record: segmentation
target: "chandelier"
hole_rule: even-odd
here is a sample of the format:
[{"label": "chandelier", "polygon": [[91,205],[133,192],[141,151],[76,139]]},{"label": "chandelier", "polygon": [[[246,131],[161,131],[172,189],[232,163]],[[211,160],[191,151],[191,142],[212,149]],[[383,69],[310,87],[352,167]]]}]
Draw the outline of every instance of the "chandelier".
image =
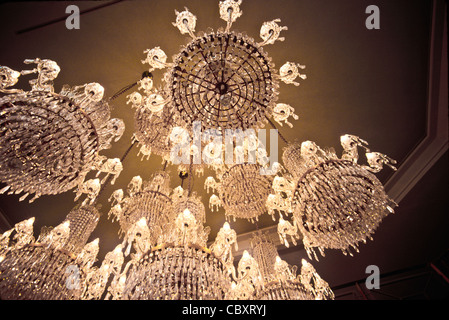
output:
[{"label": "chandelier", "polygon": [[[284,109],[290,110],[286,104],[276,105],[279,85],[278,80],[296,84],[295,79],[299,76],[305,79],[304,75],[299,74],[298,67],[305,68],[303,66],[288,62],[276,73],[270,57],[265,53],[263,46],[284,39],[279,37],[281,31],[287,29],[278,25],[279,20],[264,23],[260,34],[263,41],[258,43],[250,37],[231,31],[232,24],[242,13],[239,6],[241,1],[228,0],[220,2],[220,17],[227,22],[226,28],[213,32],[195,34],[196,18],[188,9],[176,13],[176,20],[173,24],[183,34],[189,34],[192,39],[187,45],[183,46],[178,54],[174,56],[173,62],[167,62],[167,54],[159,47],[146,50],[147,58],[141,62],[150,64],[150,71],[168,68],[163,77],[165,85],[140,101],[145,101],[144,106],[157,114],[165,108],[168,114],[174,118],[174,122],[190,131],[195,121],[200,121],[203,130],[223,131],[227,129],[254,129],[262,127],[267,121],[267,117],[274,116],[276,121],[281,121],[285,114]],[[134,102],[135,95],[130,95]]]},{"label": "chandelier", "polygon": [[[148,234],[142,232],[139,238],[135,237],[137,233],[133,233],[127,238],[129,243],[134,238],[134,246],[136,253],[124,268],[123,272],[117,275],[109,289],[112,299],[153,300],[222,300],[230,283],[229,276],[224,258],[216,254],[216,250],[212,250],[206,247],[207,238],[210,230],[197,221],[192,213],[186,208],[173,220],[162,228],[163,233],[155,243],[148,241],[151,231],[145,226],[145,220],[139,220],[134,230],[144,228]],[[223,245],[216,242],[215,247],[219,247]]]},{"label": "chandelier", "polygon": [[[123,158],[109,159],[98,154],[121,137],[125,128],[122,119],[110,119],[110,100],[103,100],[104,90],[97,82],[75,87],[64,86],[59,94],[54,93],[53,82],[60,70],[54,61],[37,59],[24,62],[38,64],[35,70],[18,72],[6,67],[0,67],[0,133],[0,181],[6,184],[0,193],[35,195],[32,201],[42,195],[57,194],[76,188],[75,202],[87,195],[56,228],[44,228],[36,241],[33,236],[33,218],[19,223],[0,237],[0,299],[171,300],[322,300],[335,298],[328,284],[318,275],[312,264],[303,259],[300,270],[281,259],[272,239],[258,230],[253,235],[250,252],[246,249],[237,264],[233,252],[238,250],[237,235],[230,225],[240,218],[256,224],[265,213],[278,220],[277,231],[282,244],[288,247],[302,241],[309,258],[318,260],[315,248],[324,256],[324,249],[337,249],[352,255],[360,243],[370,239],[384,217],[393,212],[396,205],[387,195],[375,174],[386,165],[395,170],[396,161],[378,152],[371,152],[366,141],[349,134],[341,136],[343,154],[339,158],[334,148],[322,149],[312,141],[290,142],[278,134],[287,143],[282,156],[282,163],[269,161],[265,145],[257,134],[267,123],[277,130],[275,123],[292,128],[291,118],[298,119],[292,106],[278,102],[280,81],[299,87],[304,65],[287,61],[277,70],[265,47],[284,40],[279,18],[262,24],[259,42],[245,34],[231,30],[233,23],[242,15],[241,0],[219,1],[219,13],[226,26],[215,31],[195,32],[197,17],[187,9],[176,13],[175,27],[190,39],[170,61],[160,46],[145,50],[146,58],[141,62],[151,67],[137,83],[139,88],[127,96],[127,102],[134,113],[134,132],[132,146],[137,143],[143,160],[160,156],[164,166],[145,181],[139,176],[134,176],[125,188],[111,192],[108,217],[120,225],[120,243],[96,266],[99,240],[86,243],[101,216],[95,206],[99,194],[110,180],[112,185],[123,169]],[[210,195],[208,208],[213,211],[223,208],[226,220],[213,242],[209,242],[210,227],[206,225],[206,208],[201,199],[192,189],[192,175],[202,176],[206,167],[215,174],[205,178],[204,187]],[[38,73],[29,92],[12,88],[23,74]],[[180,185],[173,189],[167,165],[176,165],[183,183],[188,177],[188,186]],[[154,86],[152,72],[157,69],[164,70],[161,87]],[[359,147],[365,150],[366,164],[359,164]],[[96,178],[85,180],[89,171],[97,171]]]},{"label": "chandelier", "polygon": [[[313,257],[318,260],[314,247],[324,256],[324,248],[339,249],[344,253],[352,255],[351,248],[358,253],[358,244],[372,238],[372,235],[384,217],[394,212],[395,202],[387,196],[381,183],[373,173],[379,172],[386,164],[394,170],[396,161],[378,152],[371,152],[368,148],[368,143],[356,136],[350,135],[343,135],[340,140],[344,150],[340,159],[333,149],[324,150],[311,141],[289,144],[285,149],[283,155],[283,161],[287,171],[278,174],[273,180],[273,192],[266,201],[272,215],[276,211],[281,214],[278,230],[280,236],[288,246],[287,236],[291,237],[294,242],[300,233],[309,258]],[[363,147],[366,152],[367,164],[363,165],[358,164],[358,147]],[[282,213],[293,213],[293,225],[282,218]]]},{"label": "chandelier", "polygon": [[209,202],[212,212],[214,207],[222,206],[225,210],[226,217],[232,217],[234,221],[238,218],[246,219],[253,222],[258,220],[259,216],[265,213],[267,209],[266,204],[266,200],[271,191],[272,180],[270,176],[261,175],[261,168],[260,164],[243,163],[234,165],[222,173],[217,173],[218,182],[212,177],[207,178],[205,184],[205,188],[211,188],[218,191],[219,196],[212,195]]},{"label": "chandelier", "polygon": [[85,285],[85,277],[94,263],[99,249],[97,239],[90,243],[86,242],[99,221],[100,213],[94,206],[76,206],[67,216],[63,222],[55,227],[44,227],[36,241],[33,235],[33,228],[34,218],[17,223],[14,228],[6,232],[1,236],[0,263],[0,299],[5,300],[62,300],[81,299]]},{"label": "chandelier", "polygon": [[[302,261],[301,275],[296,275],[297,270],[296,266],[291,266],[279,257],[276,247],[268,235],[259,231],[254,233],[251,242],[251,247],[254,257],[253,259],[246,250],[240,262],[244,265],[239,265],[240,270],[247,264],[253,265],[257,274],[257,268],[259,275],[258,281],[255,282],[248,277],[241,280],[239,284],[234,285],[233,291],[229,294],[236,298],[241,297],[245,299],[249,297],[256,300],[318,300],[333,299],[333,294],[328,285],[316,272],[312,265],[304,259]],[[245,260],[250,262],[245,263]]]},{"label": "chandelier", "polygon": [[[113,174],[112,184],[123,168],[119,159],[109,159],[98,154],[101,150],[111,148],[111,142],[119,140],[125,130],[124,122],[120,119],[110,119],[110,105],[103,99],[104,89],[98,82],[72,87],[65,84],[59,94],[54,92],[53,82],[60,72],[60,67],[52,60],[37,58],[33,60],[25,60],[25,64],[37,64],[35,69],[18,72],[6,67],[0,67],[0,124],[0,181],[7,184],[0,193],[18,194],[24,193],[20,201],[34,193],[31,203],[42,195],[57,194],[76,188],[79,196],[86,193],[91,204],[108,176]],[[37,79],[30,80],[31,90],[7,89],[17,84],[20,75],[38,73]],[[86,175],[93,170],[98,170],[98,173],[106,173],[106,177],[101,181],[97,179],[85,180]]]},{"label": "chandelier", "polygon": [[[170,176],[163,171],[155,173],[149,182],[143,184],[140,177],[133,178],[128,187],[128,196],[120,199],[121,190],[114,192],[111,200],[124,204],[122,210],[116,211],[114,206],[110,214],[117,218],[120,223],[124,241],[115,251],[115,257],[106,260],[117,267],[104,299],[143,300],[166,300],[179,299],[184,300],[223,299],[231,283],[230,278],[233,259],[230,248],[236,242],[236,234],[227,224],[220,230],[214,243],[208,249],[207,244],[210,228],[204,226],[206,215],[205,208],[200,198],[190,190],[185,190],[180,186],[173,190],[169,188]],[[109,269],[105,268],[103,278],[107,280]],[[101,292],[90,295],[95,298],[100,298]]]},{"label": "chandelier", "polygon": [[170,217],[168,211],[172,204],[171,191],[169,187],[170,179],[169,175],[165,171],[161,171],[154,174],[151,180],[143,182],[140,176],[134,176],[128,185],[126,195],[121,188],[113,192],[110,199],[113,205],[108,215],[114,217],[119,221],[122,233],[126,234],[135,223],[141,219],[145,218],[150,228],[157,227],[161,225],[165,225],[169,221]]},{"label": "chandelier", "polygon": [[[278,25],[279,19],[263,23],[260,35],[263,41],[259,42],[241,33],[232,32],[231,27],[234,21],[242,14],[240,7],[241,1],[228,0],[220,2],[220,17],[227,22],[227,26],[216,31],[195,34],[196,18],[188,9],[176,13],[176,20],[173,24],[183,34],[188,34],[192,40],[186,45],[181,47],[180,52],[173,57],[173,62],[168,62],[166,53],[159,47],[145,50],[146,59],[141,62],[150,66],[149,72],[159,69],[167,69],[162,77],[163,85],[159,88],[153,88],[153,81],[147,81],[140,86],[141,91],[134,92],[128,96],[128,103],[136,110],[135,117],[136,139],[141,147],[140,151],[144,155],[148,155],[152,152],[175,164],[179,164],[172,153],[174,144],[186,144],[188,150],[187,163],[193,155],[193,166],[201,172],[205,163],[217,170],[217,166],[224,163],[222,152],[225,148],[224,133],[230,130],[239,139],[237,131],[255,130],[263,127],[270,117],[282,125],[291,116],[297,119],[293,108],[286,104],[276,103],[278,96],[279,80],[297,85],[296,77],[307,78],[298,71],[306,67],[288,61],[277,72],[273,63],[263,47],[285,39],[280,36],[281,31],[288,29]],[[201,138],[196,134],[200,130]]]}]

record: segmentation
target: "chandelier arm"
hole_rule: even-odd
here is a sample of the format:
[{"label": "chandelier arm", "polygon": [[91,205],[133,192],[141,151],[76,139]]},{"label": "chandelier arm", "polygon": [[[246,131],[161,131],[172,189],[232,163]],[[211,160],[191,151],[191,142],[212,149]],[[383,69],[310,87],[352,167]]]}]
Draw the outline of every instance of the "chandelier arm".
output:
[{"label": "chandelier arm", "polygon": [[196,39],[196,35],[194,33],[190,28],[186,19],[185,20],[184,18],[183,23],[187,30],[189,35],[194,39]]},{"label": "chandelier arm", "polygon": [[109,101],[113,101],[114,100],[120,96],[124,93],[128,91],[138,85],[138,82],[135,82],[135,83],[128,85],[121,89],[110,98]]},{"label": "chandelier arm", "polygon": [[[219,82],[217,75],[216,76],[214,72],[211,68],[210,62],[208,60],[204,54],[203,50],[200,50],[201,55],[206,63],[207,65],[207,66],[214,77],[217,83]],[[201,80],[204,81],[204,79]]]},{"label": "chandelier arm", "polygon": [[265,46],[270,40],[274,34],[274,31],[272,30],[270,30],[269,35],[269,37],[264,41],[258,44],[260,46]]},{"label": "chandelier arm", "polygon": [[[183,69],[177,69],[177,71],[181,72],[181,74],[185,74],[187,75],[187,79],[183,77],[180,77],[184,80],[192,82],[195,84],[200,86],[207,90],[210,90],[210,88],[206,86],[201,83],[202,82],[204,82],[213,86],[215,86],[216,85],[212,82],[198,76],[196,74],[190,73],[187,70]],[[201,81],[200,83],[196,83],[194,80],[190,80],[189,77],[190,76],[191,76],[196,79],[198,79]],[[178,75],[181,76],[179,73]]]},{"label": "chandelier arm", "polygon": [[222,78],[221,76],[222,82],[226,82],[224,80],[224,71],[223,69],[225,68],[227,59],[226,58],[227,52],[229,45],[229,39],[227,36],[225,39],[225,46],[224,51],[221,52],[221,57],[220,61],[222,66]]},{"label": "chandelier arm", "polygon": [[[108,175],[107,179],[106,180],[98,193],[98,194],[93,205],[96,205],[97,201],[107,185],[110,181],[112,179],[113,175]],[[133,141],[132,143],[125,152],[121,158],[120,160],[122,164],[126,158],[131,150],[133,148],[137,141]]]},{"label": "chandelier arm", "polygon": [[190,155],[190,159],[189,172],[189,177],[188,175],[189,181],[188,190],[188,194],[189,198],[191,196],[192,188],[192,183],[193,185],[192,179],[193,173],[192,175],[193,167],[193,155]]},{"label": "chandelier arm", "polygon": [[267,115],[266,118],[271,126],[276,130],[277,130],[277,132],[278,134],[285,143],[288,144],[288,142],[285,137],[281,134],[279,130],[276,126],[268,117]]},{"label": "chandelier arm", "polygon": [[142,75],[141,80],[131,84],[124,87],[115,93],[109,100],[109,101],[113,101],[114,100],[126,92],[138,85],[140,81],[145,78],[149,78],[152,79],[153,77],[152,73],[147,71],[146,71],[142,73]]},{"label": "chandelier arm", "polygon": [[235,74],[237,74],[244,65],[244,64],[248,62],[251,57],[251,53],[249,54],[248,55],[243,62],[241,62],[239,67],[235,70],[233,72],[227,79],[226,82],[226,84],[228,80],[232,78]]}]

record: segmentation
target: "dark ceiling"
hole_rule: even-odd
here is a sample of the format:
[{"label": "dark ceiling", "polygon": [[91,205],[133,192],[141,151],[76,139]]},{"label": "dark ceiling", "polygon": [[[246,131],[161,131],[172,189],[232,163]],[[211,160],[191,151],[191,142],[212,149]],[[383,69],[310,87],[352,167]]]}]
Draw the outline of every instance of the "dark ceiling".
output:
[{"label": "dark ceiling", "polygon": [[[365,278],[365,267],[374,263],[384,273],[431,261],[449,249],[449,217],[446,213],[448,204],[447,103],[447,47],[443,46],[445,1],[416,1],[306,0],[244,0],[241,6],[243,14],[233,26],[233,30],[244,31],[258,41],[262,22],[280,18],[288,30],[282,34],[287,40],[265,47],[277,68],[287,61],[293,61],[306,65],[307,79],[298,87],[281,83],[279,101],[294,106],[299,117],[293,128],[279,127],[282,134],[290,141],[312,140],[322,147],[335,147],[340,154],[339,136],[346,133],[357,135],[368,141],[372,150],[382,152],[397,160],[399,170],[395,174],[387,167],[378,176],[391,192],[399,196],[397,213],[386,218],[374,236],[374,241],[361,246],[361,252],[354,257],[345,256],[340,252],[326,250],[326,257],[313,264],[321,275],[333,287]],[[122,88],[137,81],[148,66],[141,64],[144,50],[160,46],[171,58],[187,40],[171,23],[176,20],[174,10],[182,11],[185,6],[198,17],[196,31],[204,31],[209,27],[215,30],[226,23],[218,18],[218,1],[192,0],[172,0],[168,1],[76,2],[81,11],[104,6],[82,14],[80,30],[68,30],[65,26],[65,8],[74,2],[27,2],[1,3],[0,8],[0,24],[2,48],[0,52],[0,64],[19,70],[28,69],[23,60],[37,57],[55,60],[62,69],[55,83],[56,93],[64,84],[77,85],[92,82],[101,83],[109,97]],[[18,201],[19,196],[0,195],[0,209],[5,219],[0,226],[4,229],[32,216],[36,216],[35,235],[44,226],[57,226],[73,206],[74,192],[54,196],[44,196],[31,204]],[[114,186],[107,186],[99,200],[104,215],[110,209],[107,200],[112,191],[126,186],[133,176],[138,175],[145,179],[162,166],[160,157],[154,156],[143,162],[137,157],[138,149],[133,148],[123,163],[124,169]],[[101,155],[120,158],[130,145],[133,132],[133,110],[126,103],[126,93],[114,101],[112,115],[125,121],[127,127],[122,139]],[[101,220],[91,239],[100,237],[100,259],[121,241],[118,237],[118,224],[108,220],[106,214]],[[366,7],[373,4],[380,8],[380,30],[369,30],[365,27]],[[305,253],[301,245],[290,249],[279,249],[282,257],[292,264],[298,264]],[[211,241],[224,221],[224,213],[208,213],[206,224],[212,226]],[[240,234],[255,230],[256,226],[243,220],[230,225]],[[194,187],[207,206],[208,196],[203,189],[204,178],[195,178]],[[271,227],[274,223],[270,217],[263,217],[258,224],[259,228]],[[181,183],[175,167],[169,167],[173,174],[172,187]],[[18,86],[26,89],[32,76],[22,76]],[[162,72],[154,71],[155,84],[160,83]],[[285,144],[279,139],[279,156]],[[435,146],[437,140],[439,151],[429,152]]]}]

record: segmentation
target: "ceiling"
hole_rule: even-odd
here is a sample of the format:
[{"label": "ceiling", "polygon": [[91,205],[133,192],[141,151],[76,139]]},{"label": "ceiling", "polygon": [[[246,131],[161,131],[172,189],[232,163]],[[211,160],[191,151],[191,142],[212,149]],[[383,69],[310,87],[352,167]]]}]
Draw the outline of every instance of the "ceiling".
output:
[{"label": "ceiling", "polygon": [[[382,274],[435,259],[449,248],[449,218],[445,213],[448,203],[447,100],[447,48],[444,44],[444,1],[429,1],[376,1],[277,0],[275,7],[270,0],[244,0],[241,6],[243,14],[233,25],[232,29],[245,32],[259,41],[259,30],[263,22],[279,18],[289,30],[281,32],[286,41],[264,47],[278,68],[288,60],[306,65],[307,79],[298,87],[281,83],[279,101],[294,106],[299,117],[292,128],[277,126],[288,141],[312,140],[322,147],[333,147],[341,154],[339,137],[348,132],[368,141],[372,150],[386,154],[397,160],[399,170],[395,173],[387,167],[378,176],[390,196],[400,202],[396,213],[386,218],[374,235],[374,241],[361,246],[361,252],[354,257],[345,256],[340,252],[326,250],[326,256],[314,264],[321,276],[334,287],[365,278],[366,265],[378,265]],[[109,97],[122,88],[139,80],[148,65],[142,65],[144,50],[159,46],[171,57],[189,40],[170,24],[175,20],[174,10],[182,11],[185,6],[198,17],[196,31],[204,31],[209,27],[215,30],[226,23],[218,18],[218,1],[192,0],[172,0],[168,1],[85,1],[76,3],[82,12],[79,31],[65,28],[65,8],[73,2],[17,2],[0,4],[0,29],[2,33],[0,63],[15,70],[28,69],[23,60],[37,57],[55,60],[62,69],[55,83],[56,93],[64,84],[79,85],[91,82],[101,83]],[[0,195],[0,210],[3,216],[0,227],[5,228],[35,215],[35,235],[44,226],[57,226],[73,206],[74,192],[67,192],[56,196],[44,196],[32,203],[18,201],[19,196]],[[114,186],[107,186],[99,199],[104,214],[109,210],[108,197],[116,189],[125,188],[133,176],[139,175],[145,179],[162,167],[161,159],[156,156],[142,162],[135,146],[124,160],[124,169]],[[133,132],[133,112],[124,95],[114,100],[112,116],[125,120],[126,130],[120,141],[101,154],[120,159],[130,145]],[[91,237],[100,237],[100,259],[120,242],[117,222],[111,223],[105,214]],[[365,26],[366,6],[376,4],[380,10],[380,30],[368,30]],[[279,248],[280,256],[292,264],[298,264],[306,255],[301,245],[290,249]],[[223,211],[207,214],[206,224],[212,228],[210,241],[225,221]],[[241,235],[256,230],[256,225],[240,220],[230,225]],[[193,189],[201,196],[206,205],[209,197],[203,189],[204,178],[195,177]],[[266,214],[258,223],[257,228],[271,228],[275,223]],[[180,181],[175,167],[169,167],[173,175],[172,187],[179,185]],[[23,76],[17,87],[27,88],[32,76]],[[154,71],[155,85],[160,83],[162,72]],[[285,144],[279,139],[279,158]]]}]

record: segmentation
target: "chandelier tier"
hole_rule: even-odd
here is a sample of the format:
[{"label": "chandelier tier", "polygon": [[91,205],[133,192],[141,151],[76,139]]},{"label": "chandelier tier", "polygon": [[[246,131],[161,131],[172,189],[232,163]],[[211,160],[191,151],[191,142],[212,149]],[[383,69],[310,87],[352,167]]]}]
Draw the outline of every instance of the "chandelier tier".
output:
[{"label": "chandelier tier", "polygon": [[121,295],[121,299],[140,300],[222,300],[226,292],[229,282],[227,278],[227,272],[220,260],[204,248],[189,245],[185,246],[178,246],[167,244],[167,245],[155,248],[141,259],[138,264],[132,264],[128,271],[123,293]]},{"label": "chandelier tier", "polygon": [[220,130],[241,128],[245,129],[261,127],[266,121],[265,117],[273,112],[274,103],[277,99],[277,91],[278,85],[273,76],[274,66],[262,48],[256,44],[252,38],[231,32],[216,32],[195,37],[174,59],[173,65],[169,77],[170,81],[168,91],[176,113],[183,123],[188,127],[195,121],[201,121],[204,130],[211,129]]},{"label": "chandelier tier", "polygon": [[201,197],[197,196],[195,192],[191,192],[190,196],[187,191],[183,191],[180,187],[179,189],[175,190],[175,194],[173,198],[173,212],[182,212],[187,209],[192,215],[198,223],[204,224],[206,221],[206,212],[205,207],[202,201],[201,202]]},{"label": "chandelier tier", "polygon": [[96,208],[89,206],[77,206],[70,212],[62,223],[54,228],[44,227],[36,241],[33,236],[33,229],[34,217],[16,224],[14,228],[3,234],[2,239],[2,248],[0,252],[0,299],[17,300],[21,299],[28,300],[64,300],[81,299],[85,285],[85,277],[93,263],[98,252],[98,239],[86,245],[88,238],[97,225],[100,215]]},{"label": "chandelier tier", "polygon": [[[153,153],[168,161],[170,160],[170,152],[173,146],[173,144],[170,138],[170,134],[174,125],[168,116],[164,113],[157,113],[153,112],[145,106],[141,105],[137,105],[136,108],[134,125],[135,131],[134,136],[140,147],[140,152],[144,158],[145,157],[149,158]],[[140,94],[135,91],[133,97],[139,96],[140,101],[142,98]]]},{"label": "chandelier tier", "polygon": [[[75,87],[64,86],[59,94],[54,93],[53,82],[61,70],[55,61],[36,58],[35,60],[25,60],[26,64],[37,63],[37,68],[19,73],[7,67],[0,67],[1,78],[0,91],[0,181],[8,185],[0,191],[18,194],[25,193],[19,200],[24,200],[28,195],[35,194],[30,203],[42,195],[62,193],[76,187],[83,188],[85,177],[92,169],[118,176],[122,168],[118,159],[108,159],[99,155],[99,151],[110,148],[112,140],[119,140],[124,130],[124,122],[119,119],[110,119],[110,106],[103,99],[104,89],[97,82]],[[38,78],[30,81],[32,89],[28,91],[7,88],[17,83],[20,74],[38,73]]]}]

